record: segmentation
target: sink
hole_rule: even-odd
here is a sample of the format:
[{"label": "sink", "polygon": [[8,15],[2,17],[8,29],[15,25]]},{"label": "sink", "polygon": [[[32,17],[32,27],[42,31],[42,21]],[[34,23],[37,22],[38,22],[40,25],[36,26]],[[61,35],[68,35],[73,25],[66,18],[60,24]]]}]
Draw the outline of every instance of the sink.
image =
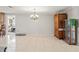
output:
[{"label": "sink", "polygon": [[60,31],[61,31],[65,30],[62,28],[57,29]]}]

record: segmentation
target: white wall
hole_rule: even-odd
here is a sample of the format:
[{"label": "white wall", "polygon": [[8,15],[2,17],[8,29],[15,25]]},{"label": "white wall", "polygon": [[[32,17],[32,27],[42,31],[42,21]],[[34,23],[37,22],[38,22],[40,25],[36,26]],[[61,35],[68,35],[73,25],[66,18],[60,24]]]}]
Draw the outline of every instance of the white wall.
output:
[{"label": "white wall", "polygon": [[49,35],[51,32],[53,35],[53,16],[48,14],[39,14],[39,19],[37,21],[33,21],[32,18],[31,20],[28,14],[16,14],[16,33],[20,33],[31,34],[36,34],[40,35],[38,34],[43,35]]}]

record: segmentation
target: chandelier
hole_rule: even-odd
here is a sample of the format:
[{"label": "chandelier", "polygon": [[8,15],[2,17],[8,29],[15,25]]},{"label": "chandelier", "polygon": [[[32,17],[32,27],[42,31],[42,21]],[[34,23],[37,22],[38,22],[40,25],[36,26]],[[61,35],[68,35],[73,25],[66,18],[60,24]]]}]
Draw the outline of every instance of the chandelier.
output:
[{"label": "chandelier", "polygon": [[36,20],[40,17],[39,16],[36,12],[36,11],[35,7],[34,10],[33,14],[30,15],[30,18],[34,20]]}]

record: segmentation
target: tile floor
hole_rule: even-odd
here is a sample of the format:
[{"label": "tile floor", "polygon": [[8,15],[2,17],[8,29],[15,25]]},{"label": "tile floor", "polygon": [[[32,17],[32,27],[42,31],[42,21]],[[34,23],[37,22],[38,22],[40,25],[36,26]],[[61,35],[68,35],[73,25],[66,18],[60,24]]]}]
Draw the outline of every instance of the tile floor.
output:
[{"label": "tile floor", "polygon": [[26,36],[17,36],[16,39],[16,51],[19,52],[79,52],[79,46],[77,45],[78,46],[73,45],[69,45],[65,42],[62,40],[60,40],[56,38],[53,36],[49,37],[51,36],[34,36],[28,35]]}]

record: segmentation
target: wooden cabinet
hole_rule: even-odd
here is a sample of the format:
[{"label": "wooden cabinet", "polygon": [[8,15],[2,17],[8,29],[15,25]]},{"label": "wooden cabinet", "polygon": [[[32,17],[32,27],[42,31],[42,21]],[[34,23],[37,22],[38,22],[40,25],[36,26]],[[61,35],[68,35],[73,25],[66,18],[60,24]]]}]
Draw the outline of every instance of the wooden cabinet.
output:
[{"label": "wooden cabinet", "polygon": [[0,13],[0,35],[3,34],[4,34],[5,30],[4,19],[4,13]]},{"label": "wooden cabinet", "polygon": [[65,30],[64,32],[65,26],[65,20],[67,20],[67,14],[65,13],[58,13],[60,14],[55,14],[54,19],[54,34],[56,37],[60,39],[64,39],[65,35]]},{"label": "wooden cabinet", "polygon": [[1,29],[1,25],[5,24],[4,23],[4,13],[0,13],[0,27]]}]

